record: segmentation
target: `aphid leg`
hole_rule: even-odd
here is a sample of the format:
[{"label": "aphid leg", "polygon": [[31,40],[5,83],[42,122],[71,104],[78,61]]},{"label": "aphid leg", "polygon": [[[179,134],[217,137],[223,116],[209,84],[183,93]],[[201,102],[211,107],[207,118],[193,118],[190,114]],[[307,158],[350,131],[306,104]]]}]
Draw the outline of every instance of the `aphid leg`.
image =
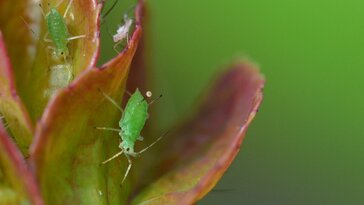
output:
[{"label": "aphid leg", "polygon": [[105,127],[95,127],[96,129],[103,130],[112,131],[119,132],[122,130],[118,129]]},{"label": "aphid leg", "polygon": [[109,96],[103,92],[102,93],[106,99],[110,101],[115,107],[123,113],[124,112],[122,108]]},{"label": "aphid leg", "polygon": [[[73,0],[70,0],[68,4],[64,13],[63,18],[67,18],[66,17],[70,9],[71,5],[73,2]],[[62,1],[63,3],[63,0]]]},{"label": "aphid leg", "polygon": [[140,136],[137,138],[137,140],[142,141],[144,140],[144,137]]},{"label": "aphid leg", "polygon": [[127,159],[129,164],[123,179],[121,183],[122,185],[128,175],[130,170],[132,166],[132,162],[129,156],[130,155],[125,154],[125,155]]},{"label": "aphid leg", "polygon": [[103,165],[107,163],[116,158],[122,154],[123,154],[123,150],[118,153],[114,155],[108,159],[102,162],[101,165]]},{"label": "aphid leg", "polygon": [[46,33],[43,38],[43,41],[46,42],[52,42],[52,40],[50,39],[48,39],[49,32],[46,32]]},{"label": "aphid leg", "polygon": [[86,38],[88,36],[84,35],[80,35],[78,36],[74,36],[66,39],[69,41],[75,40],[78,39]]},{"label": "aphid leg", "polygon": [[[22,19],[24,23],[36,38],[39,42],[40,38],[31,27],[22,16],[21,19]],[[40,43],[44,46],[41,41]]]},{"label": "aphid leg", "polygon": [[155,145],[158,141],[160,141],[165,134],[161,136],[148,146],[135,154],[139,155],[146,151],[151,147]]},{"label": "aphid leg", "polygon": [[[44,18],[46,17],[46,15],[44,11],[41,3],[39,3],[38,6],[40,7],[41,13]],[[47,15],[48,15],[48,14],[47,13]]]},{"label": "aphid leg", "polygon": [[117,49],[117,45],[118,46],[123,42],[121,41],[117,42],[113,47],[114,51],[119,54],[120,53]]},{"label": "aphid leg", "polygon": [[127,90],[125,90],[125,93],[130,97],[133,95]]}]

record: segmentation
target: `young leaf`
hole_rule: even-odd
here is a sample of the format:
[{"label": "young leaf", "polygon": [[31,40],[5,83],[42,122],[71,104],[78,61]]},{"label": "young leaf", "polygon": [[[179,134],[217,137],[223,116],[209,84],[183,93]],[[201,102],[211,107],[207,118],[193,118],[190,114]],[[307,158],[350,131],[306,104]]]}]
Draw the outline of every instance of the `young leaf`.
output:
[{"label": "young leaf", "polygon": [[[150,170],[143,173],[143,180],[145,183],[145,179],[154,180],[152,184],[146,187],[137,195],[132,204],[192,204],[199,200],[211,190],[227,169],[237,154],[248,127],[255,115],[262,99],[262,90],[264,83],[264,79],[254,67],[248,64],[236,64],[233,69],[228,71],[217,83],[211,90],[204,101],[203,105],[192,119],[183,125],[177,132],[170,134],[168,138],[164,139],[165,143],[165,149],[159,149],[158,153],[153,152],[154,158],[148,158],[158,165],[153,168],[143,168]],[[142,161],[147,159],[141,159],[141,164],[145,164]]]},{"label": "young leaf", "polygon": [[119,140],[116,134],[95,129],[97,126],[116,127],[121,114],[110,102],[105,99],[103,92],[121,104],[121,97],[124,91],[129,67],[137,47],[141,34],[141,26],[137,23],[134,33],[129,41],[128,47],[114,59],[99,69],[95,68],[87,70],[66,89],[62,90],[50,103],[46,109],[39,125],[34,143],[31,150],[31,161],[35,168],[46,203],[55,205],[60,204],[120,204],[126,201],[129,191],[127,184],[120,188],[121,181],[125,167],[121,166],[119,159],[100,167],[101,162],[118,151]]},{"label": "young leaf", "polygon": [[33,128],[31,121],[25,108],[22,102],[17,94],[17,90],[14,82],[14,78],[12,74],[12,70],[6,50],[1,31],[0,32],[0,94],[0,111],[2,115],[4,115],[7,125],[11,131],[16,142],[24,155],[28,155],[28,149],[30,145],[32,140]]}]

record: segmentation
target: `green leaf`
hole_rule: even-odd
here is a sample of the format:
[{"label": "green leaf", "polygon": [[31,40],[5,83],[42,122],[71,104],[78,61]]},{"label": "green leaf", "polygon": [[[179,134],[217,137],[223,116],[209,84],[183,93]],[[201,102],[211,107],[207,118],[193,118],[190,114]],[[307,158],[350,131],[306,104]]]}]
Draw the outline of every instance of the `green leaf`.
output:
[{"label": "green leaf", "polygon": [[4,127],[0,123],[0,204],[5,205],[9,204],[10,205],[16,204],[27,205],[25,204],[42,205],[43,203],[35,179],[25,162],[22,155],[13,143],[9,137],[6,133]]},{"label": "green leaf", "polygon": [[34,165],[39,180],[42,193],[47,204],[122,204],[130,193],[127,182],[120,188],[120,183],[126,167],[121,165],[120,160],[116,160],[100,167],[101,162],[118,151],[119,138],[117,134],[110,132],[95,129],[95,127],[116,127],[121,114],[103,95],[102,91],[120,103],[124,90],[130,65],[141,36],[141,27],[137,21],[135,30],[126,49],[115,58],[101,68],[93,68],[85,71],[67,88],[59,92],[48,105],[36,131],[36,138],[31,150],[31,161]]},{"label": "green leaf", "polygon": [[198,109],[196,115],[184,124],[175,132],[170,134],[161,141],[162,145],[158,152],[152,152],[148,153],[149,157],[140,158],[138,164],[145,165],[151,161],[156,165],[142,168],[140,166],[137,170],[149,170],[141,172],[133,178],[142,178],[143,183],[154,182],[143,188],[143,185],[138,186],[142,191],[138,193],[132,204],[193,204],[209,192],[215,185],[232,162],[238,152],[248,127],[255,115],[262,99],[262,90],[264,83],[264,78],[259,74],[258,70],[251,65],[246,63],[238,63],[230,70],[222,76],[206,97],[200,109]]},{"label": "green leaf", "polygon": [[24,106],[18,96],[12,73],[12,69],[9,60],[4,43],[3,38],[1,31],[0,32],[0,94],[0,111],[4,116],[16,142],[24,155],[28,155],[28,149],[32,141],[33,126],[26,110]]}]

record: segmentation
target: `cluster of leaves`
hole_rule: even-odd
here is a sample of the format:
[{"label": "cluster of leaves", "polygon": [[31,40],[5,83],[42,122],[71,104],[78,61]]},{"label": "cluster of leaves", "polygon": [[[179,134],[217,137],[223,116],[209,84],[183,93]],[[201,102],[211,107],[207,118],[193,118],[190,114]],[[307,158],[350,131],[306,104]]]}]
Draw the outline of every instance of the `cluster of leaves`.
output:
[{"label": "cluster of leaves", "polygon": [[[44,97],[43,91],[47,89],[49,74],[49,62],[46,61],[47,51],[42,44],[23,23],[22,18],[36,31],[42,36],[46,33],[46,26],[41,16],[34,15],[39,8],[32,0],[13,1],[0,0],[0,109],[8,128],[0,125],[0,204],[127,204],[190,204],[202,198],[218,181],[231,163],[238,151],[248,126],[255,114],[262,99],[263,78],[253,65],[246,63],[234,63],[227,72],[222,74],[216,83],[206,95],[199,109],[172,132],[146,155],[135,160],[134,168],[122,187],[119,186],[127,164],[122,157],[103,166],[99,166],[100,162],[118,151],[119,138],[112,133],[95,130],[94,126],[116,127],[121,114],[102,96],[101,90],[120,102],[126,87],[131,90],[137,87],[142,88],[145,81],[144,71],[147,67],[147,63],[143,61],[142,23],[144,6],[142,0],[138,3],[135,13],[136,22],[134,30],[127,45],[121,53],[101,67],[94,66],[98,58],[99,42],[99,18],[102,5],[95,0],[73,0],[72,11],[76,19],[68,25],[71,34],[87,34],[87,38],[70,44],[72,63],[75,80],[67,87],[60,90],[50,99]],[[57,0],[43,0],[43,4],[57,4]],[[64,11],[66,6],[61,6],[59,11]],[[144,145],[154,139],[147,139]]]}]

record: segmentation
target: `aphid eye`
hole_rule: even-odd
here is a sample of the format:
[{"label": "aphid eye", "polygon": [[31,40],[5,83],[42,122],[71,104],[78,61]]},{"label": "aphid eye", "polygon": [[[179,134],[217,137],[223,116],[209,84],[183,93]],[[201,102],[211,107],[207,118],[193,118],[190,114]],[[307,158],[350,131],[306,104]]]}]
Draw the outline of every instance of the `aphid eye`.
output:
[{"label": "aphid eye", "polygon": [[128,152],[129,152],[130,148],[129,147],[125,150]]},{"label": "aphid eye", "polygon": [[64,55],[64,52],[61,52],[61,55]]}]

